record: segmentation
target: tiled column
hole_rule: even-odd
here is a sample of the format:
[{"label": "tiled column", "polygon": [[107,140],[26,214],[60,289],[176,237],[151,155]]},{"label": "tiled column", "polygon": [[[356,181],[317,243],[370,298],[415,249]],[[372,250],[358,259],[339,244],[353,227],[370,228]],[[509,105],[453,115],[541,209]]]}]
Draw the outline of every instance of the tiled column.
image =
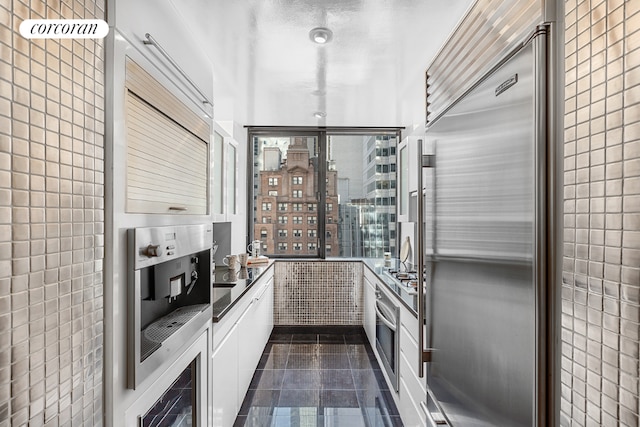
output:
[{"label": "tiled column", "polygon": [[639,426],[640,281],[640,0],[565,0],[565,128],[564,217],[565,234],[562,299],[561,425]]},{"label": "tiled column", "polygon": [[102,265],[104,240],[103,163],[104,103],[103,40],[25,40],[18,32],[19,24],[27,18],[104,18],[104,0],[15,0],[0,2],[0,426],[81,425],[102,425]]}]

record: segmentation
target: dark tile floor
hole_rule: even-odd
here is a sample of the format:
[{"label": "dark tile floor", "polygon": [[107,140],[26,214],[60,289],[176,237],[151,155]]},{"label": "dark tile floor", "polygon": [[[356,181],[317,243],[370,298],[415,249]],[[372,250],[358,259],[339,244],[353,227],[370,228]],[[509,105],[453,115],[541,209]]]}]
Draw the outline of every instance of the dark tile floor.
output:
[{"label": "dark tile floor", "polygon": [[349,330],[344,333],[332,334],[313,333],[309,330],[295,332],[276,330],[271,336],[259,364],[234,426],[295,427],[327,426],[336,427],[394,427],[403,425],[379,366],[362,330]]}]

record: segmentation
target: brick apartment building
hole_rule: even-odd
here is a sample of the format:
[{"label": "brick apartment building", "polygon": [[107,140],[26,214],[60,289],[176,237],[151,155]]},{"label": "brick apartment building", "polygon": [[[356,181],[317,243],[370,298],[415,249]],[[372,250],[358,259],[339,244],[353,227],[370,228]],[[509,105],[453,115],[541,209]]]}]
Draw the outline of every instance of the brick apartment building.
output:
[{"label": "brick apartment building", "polygon": [[[262,252],[269,255],[310,256],[318,254],[318,186],[316,170],[318,163],[318,157],[311,158],[306,142],[306,138],[295,137],[288,148],[285,162],[281,162],[282,154],[279,148],[265,148],[264,154],[265,160],[263,170],[259,172],[259,186],[256,201],[256,210],[254,232],[254,239],[262,240]],[[338,237],[338,212],[337,171],[327,169],[326,198],[326,256],[339,256]]]}]

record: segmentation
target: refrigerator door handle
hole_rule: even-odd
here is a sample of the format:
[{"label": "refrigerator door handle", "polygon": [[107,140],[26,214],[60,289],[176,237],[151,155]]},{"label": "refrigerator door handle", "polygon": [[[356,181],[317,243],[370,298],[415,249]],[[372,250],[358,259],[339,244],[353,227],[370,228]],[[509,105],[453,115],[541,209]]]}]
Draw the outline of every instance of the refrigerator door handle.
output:
[{"label": "refrigerator door handle", "polygon": [[419,138],[417,147],[418,157],[418,175],[417,179],[418,183],[417,218],[417,271],[418,293],[417,297],[418,325],[418,355],[419,359],[418,364],[418,374],[420,378],[424,377],[424,363],[431,362],[432,349],[425,349],[425,337],[424,333],[426,313],[425,312],[426,305],[425,296],[425,262],[424,255],[425,251],[424,220],[424,207],[423,168],[435,168],[435,155],[423,155],[423,140]]}]

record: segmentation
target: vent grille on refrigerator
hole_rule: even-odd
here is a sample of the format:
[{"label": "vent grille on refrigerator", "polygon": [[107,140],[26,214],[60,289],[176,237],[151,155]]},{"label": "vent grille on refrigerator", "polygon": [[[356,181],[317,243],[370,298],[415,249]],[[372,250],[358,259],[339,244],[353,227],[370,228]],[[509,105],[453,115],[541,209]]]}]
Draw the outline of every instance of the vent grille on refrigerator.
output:
[{"label": "vent grille on refrigerator", "polygon": [[525,42],[521,38],[521,34],[527,34],[534,30],[535,26],[543,23],[543,2],[538,0],[478,0],[464,20],[447,41],[428,68],[425,75],[426,107],[426,125],[428,126],[470,88],[472,84],[489,71],[493,66],[519,43]]}]

